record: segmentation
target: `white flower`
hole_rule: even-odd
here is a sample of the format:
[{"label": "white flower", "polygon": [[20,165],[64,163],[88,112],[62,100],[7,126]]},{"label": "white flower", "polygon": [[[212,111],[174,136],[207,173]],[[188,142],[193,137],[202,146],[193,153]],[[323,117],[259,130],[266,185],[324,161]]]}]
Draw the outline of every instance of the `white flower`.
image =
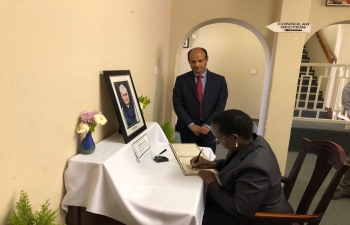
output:
[{"label": "white flower", "polygon": [[143,106],[145,105],[141,102],[139,102],[140,108],[143,109],[145,108]]},{"label": "white flower", "polygon": [[87,132],[88,134],[89,129],[90,129],[88,125],[86,123],[82,122],[81,122],[77,125],[76,132],[82,134],[83,136],[84,138]]},{"label": "white flower", "polygon": [[99,125],[105,125],[107,121],[105,117],[101,114],[97,114],[93,116],[95,123]]}]

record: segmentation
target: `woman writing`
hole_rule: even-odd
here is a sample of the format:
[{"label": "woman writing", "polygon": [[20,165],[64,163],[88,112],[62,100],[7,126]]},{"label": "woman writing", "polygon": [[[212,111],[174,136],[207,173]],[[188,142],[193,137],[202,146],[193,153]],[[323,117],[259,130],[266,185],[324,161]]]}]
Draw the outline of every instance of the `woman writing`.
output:
[{"label": "woman writing", "polygon": [[252,133],[253,122],[247,114],[239,110],[227,110],[213,118],[211,126],[211,130],[215,137],[215,142],[221,145],[228,150],[227,158],[220,160],[210,161],[200,158],[198,163],[194,163],[195,157],[191,161],[191,165],[196,168],[211,169],[216,168],[219,172],[218,178],[221,184],[217,181],[213,173],[205,170],[200,170],[198,174],[203,180],[207,188],[207,195],[206,204],[202,225],[213,224],[228,224],[232,225],[237,224],[239,220],[247,220],[252,219],[257,211],[264,212],[287,213],[294,213],[289,203],[285,198],[281,185],[281,175],[276,157],[266,140],[262,137]]}]

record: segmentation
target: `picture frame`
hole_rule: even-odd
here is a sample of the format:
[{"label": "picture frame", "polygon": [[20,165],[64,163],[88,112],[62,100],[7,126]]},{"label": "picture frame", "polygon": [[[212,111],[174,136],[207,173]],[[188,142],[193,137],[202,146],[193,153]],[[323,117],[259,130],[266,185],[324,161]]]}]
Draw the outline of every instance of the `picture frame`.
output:
[{"label": "picture frame", "polygon": [[346,7],[350,7],[350,0],[326,0],[326,6],[335,6]]},{"label": "picture frame", "polygon": [[111,70],[109,71],[103,71],[103,72],[116,113],[119,124],[119,131],[122,133],[125,143],[129,142],[142,132],[147,129],[140,105],[138,101],[138,97],[136,91],[131,75],[130,70]]},{"label": "picture frame", "polygon": [[187,38],[183,46],[183,48],[189,48],[189,38]]}]

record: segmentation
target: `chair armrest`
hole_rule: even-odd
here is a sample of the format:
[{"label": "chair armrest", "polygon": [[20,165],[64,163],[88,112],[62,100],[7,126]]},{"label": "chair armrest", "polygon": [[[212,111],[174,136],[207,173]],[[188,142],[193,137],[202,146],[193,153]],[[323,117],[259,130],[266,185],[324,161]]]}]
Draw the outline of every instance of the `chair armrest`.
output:
[{"label": "chair armrest", "polygon": [[272,221],[279,222],[308,222],[317,221],[321,220],[323,214],[312,214],[308,215],[294,214],[271,213],[263,212],[257,212],[254,217],[253,221],[269,221],[274,222]]}]

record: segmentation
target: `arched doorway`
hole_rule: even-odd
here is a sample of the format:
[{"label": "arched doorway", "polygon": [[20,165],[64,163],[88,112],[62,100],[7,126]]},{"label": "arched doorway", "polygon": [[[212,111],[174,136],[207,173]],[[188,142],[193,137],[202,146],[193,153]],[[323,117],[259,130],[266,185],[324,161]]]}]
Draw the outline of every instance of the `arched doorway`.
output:
[{"label": "arched doorway", "polygon": [[[226,108],[236,108],[244,110],[249,114],[253,114],[255,118],[260,118],[258,133],[264,135],[265,124],[267,111],[268,99],[270,90],[271,78],[271,66],[270,51],[264,38],[259,31],[249,24],[240,20],[229,18],[221,18],[205,21],[195,26],[184,35],[183,41],[179,45],[176,61],[175,74],[181,74],[189,70],[187,62],[187,53],[190,48],[200,46],[208,49],[209,58],[208,69],[225,76],[229,87],[229,96],[228,103]],[[258,76],[261,81],[259,84],[260,92],[258,91],[259,104],[251,107],[246,107],[242,104],[253,104],[251,100],[252,94],[248,91],[255,89],[254,82]],[[244,45],[250,45],[247,49],[257,48],[261,55],[259,59],[255,58],[255,62],[248,63],[250,58],[254,57],[254,52],[250,51],[249,55],[244,54]],[[231,91],[239,86],[234,81],[237,71],[240,75],[235,78],[243,84],[245,88],[237,92]],[[255,76],[250,74],[256,67],[264,69]],[[189,36],[189,49],[183,49],[183,44]],[[223,39],[224,35],[230,35],[233,42],[229,43],[230,39]],[[230,27],[235,27],[235,31],[240,32],[235,35],[232,29],[230,34]],[[225,65],[231,63],[226,69],[221,69],[222,65]],[[238,62],[240,69],[231,66]],[[216,33],[221,30],[226,30],[223,35]],[[192,40],[192,34],[195,34],[196,38]],[[211,43],[212,39],[220,43]],[[243,101],[234,101],[240,97]],[[233,86],[230,92],[230,82]],[[259,67],[255,64],[264,64]],[[175,119],[175,114],[173,114],[173,122]],[[237,45],[236,41],[242,42]],[[235,50],[237,50],[237,54],[235,56]],[[230,55],[233,57],[224,57]],[[203,40],[203,33],[205,36]],[[222,73],[219,71],[225,71]],[[214,62],[214,64],[209,63]]]}]

